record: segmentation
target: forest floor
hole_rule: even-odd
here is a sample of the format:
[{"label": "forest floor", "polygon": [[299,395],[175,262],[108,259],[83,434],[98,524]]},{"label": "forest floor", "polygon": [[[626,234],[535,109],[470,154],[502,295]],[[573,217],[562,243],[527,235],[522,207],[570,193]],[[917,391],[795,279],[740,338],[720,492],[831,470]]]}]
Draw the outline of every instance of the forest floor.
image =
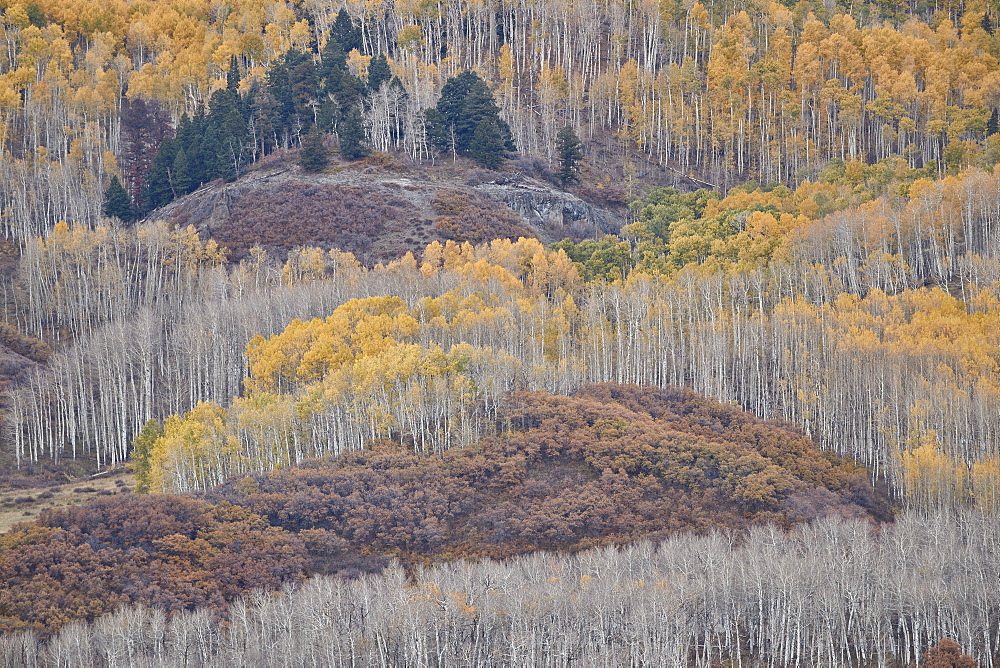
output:
[{"label": "forest floor", "polygon": [[134,475],[130,472],[118,471],[96,477],[68,480],[64,484],[49,485],[0,491],[0,533],[5,533],[18,523],[37,519],[42,511],[82,503],[98,497],[131,492],[135,485]]}]

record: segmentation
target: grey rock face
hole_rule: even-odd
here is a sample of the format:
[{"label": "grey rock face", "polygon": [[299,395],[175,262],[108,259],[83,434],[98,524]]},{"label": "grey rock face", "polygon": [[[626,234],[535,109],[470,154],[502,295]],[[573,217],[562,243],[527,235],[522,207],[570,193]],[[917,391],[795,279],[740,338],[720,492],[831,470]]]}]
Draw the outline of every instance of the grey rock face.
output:
[{"label": "grey rock face", "polygon": [[525,222],[543,233],[546,242],[557,241],[567,237],[590,235],[579,233],[588,226],[593,229],[593,235],[616,234],[627,221],[611,212],[591,205],[571,193],[561,191],[535,180],[515,175],[511,178],[506,178],[474,186],[474,190],[505,204],[521,216]]}]

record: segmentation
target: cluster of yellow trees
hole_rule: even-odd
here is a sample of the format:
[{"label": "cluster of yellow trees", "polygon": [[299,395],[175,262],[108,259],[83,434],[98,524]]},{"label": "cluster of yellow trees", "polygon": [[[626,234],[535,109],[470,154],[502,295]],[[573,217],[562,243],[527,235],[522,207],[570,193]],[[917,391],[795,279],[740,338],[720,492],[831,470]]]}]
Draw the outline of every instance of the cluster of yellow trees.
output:
[{"label": "cluster of yellow trees", "polygon": [[523,387],[566,393],[588,381],[684,386],[743,406],[763,417],[791,420],[832,451],[859,459],[917,507],[969,504],[995,510],[1000,488],[1000,427],[994,407],[1000,399],[1000,284],[967,287],[965,302],[937,288],[900,289],[894,296],[872,287],[862,296],[851,293],[831,269],[779,262],[749,270],[734,264],[730,270],[693,265],[667,276],[636,272],[614,283],[584,282],[562,251],[546,251],[538,242],[525,240],[476,247],[454,244],[429,246],[422,264],[410,257],[366,271],[316,251],[304,251],[289,261],[298,267],[294,292],[350,283],[348,294],[394,294],[346,301],[325,318],[292,321],[280,334],[252,339],[245,351],[248,373],[243,396],[198,406],[184,416],[170,417],[151,451],[152,488],[170,491],[201,488],[231,475],[293,463],[305,457],[362,447],[368,439],[397,436],[424,453],[469,442],[497,428],[506,391]]},{"label": "cluster of yellow trees", "polygon": [[521,151],[554,159],[556,132],[569,123],[591,144],[593,164],[633,175],[661,165],[729,186],[747,178],[791,184],[816,173],[833,158],[870,163],[896,154],[917,167],[933,162],[940,171],[996,162],[1000,155],[993,112],[1000,104],[999,46],[992,27],[997,19],[981,0],[905,15],[887,14],[879,3],[855,3],[852,16],[827,9],[826,4],[759,2],[739,10],[727,3],[577,2],[512,0],[425,2],[282,0],[217,2],[206,0],[37,0],[2,0],[0,23],[0,180],[8,230],[22,239],[45,233],[60,219],[96,223],[103,188],[122,154],[120,111],[124,97],[158,99],[175,118],[202,107],[213,90],[223,86],[230,57],[237,56],[244,91],[265,78],[269,67],[291,47],[317,53],[342,6],[361,28],[362,49],[349,54],[350,70],[364,78],[371,56],[384,52],[407,90],[407,149],[417,158],[429,151],[418,116],[435,104],[442,82],[464,69],[477,69],[489,80]]},{"label": "cluster of yellow trees", "polygon": [[472,441],[495,428],[505,392],[520,387],[566,394],[587,381],[679,385],[743,406],[761,416],[791,420],[833,451],[858,458],[916,506],[997,505],[1000,437],[996,410],[998,387],[1000,173],[975,169],[935,181],[914,179],[910,169],[846,162],[837,174],[790,189],[734,189],[726,197],[693,195],[698,213],[681,212],[681,197],[650,196],[626,239],[613,239],[583,264],[534,240],[427,246],[419,260],[412,256],[367,269],[346,253],[300,248],[278,267],[256,248],[239,265],[227,266],[216,244],[157,223],[126,230],[61,225],[26,245],[12,310],[22,331],[71,339],[11,397],[8,436],[19,458],[93,455],[102,465],[122,462],[143,423],[167,418],[148,456],[154,489],[198,489],[236,474],[362,446],[369,438],[399,437],[425,453]]}]

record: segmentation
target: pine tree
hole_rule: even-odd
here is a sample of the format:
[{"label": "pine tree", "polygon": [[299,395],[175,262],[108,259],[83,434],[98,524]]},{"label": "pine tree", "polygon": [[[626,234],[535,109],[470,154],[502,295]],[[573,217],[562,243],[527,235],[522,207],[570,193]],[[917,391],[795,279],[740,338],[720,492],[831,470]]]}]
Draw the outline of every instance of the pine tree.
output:
[{"label": "pine tree", "polygon": [[489,119],[495,124],[504,150],[516,150],[513,141],[509,125],[499,117],[499,109],[487,84],[475,72],[465,71],[447,81],[442,88],[441,96],[436,108],[444,122],[448,132],[435,131],[436,136],[448,137],[448,146],[438,148],[451,148],[451,141],[458,153],[470,153],[475,132],[483,121]]},{"label": "pine tree", "polygon": [[321,62],[317,72],[321,92],[325,94],[339,94],[341,87],[341,79],[348,71],[346,55],[340,42],[331,37],[327,42],[321,55]]},{"label": "pine tree", "polygon": [[201,145],[201,149],[203,172],[203,182],[208,182],[224,176],[224,169],[220,169],[220,155],[222,148],[220,143],[218,130],[214,127],[209,126],[206,130]]},{"label": "pine tree", "polygon": [[341,156],[348,160],[357,160],[368,154],[364,144],[367,138],[362,117],[357,107],[351,107],[338,125],[338,134],[340,142],[340,150]]},{"label": "pine tree", "polygon": [[583,156],[581,142],[572,127],[567,125],[558,132],[556,146],[559,168],[557,174],[560,181],[564,186],[569,183],[578,182],[579,166]]},{"label": "pine tree", "polygon": [[113,175],[109,185],[104,194],[104,204],[103,211],[106,216],[111,217],[116,217],[123,222],[128,222],[132,220],[133,216],[131,200],[128,193],[119,179],[117,175]]},{"label": "pine tree", "polygon": [[424,110],[424,125],[427,138],[431,145],[442,151],[450,151],[452,147],[449,125],[441,112],[436,108],[432,108]]},{"label": "pine tree", "polygon": [[987,123],[986,132],[986,136],[990,136],[1000,131],[1000,117],[998,117],[998,110],[994,108]]},{"label": "pine tree", "polygon": [[370,94],[378,91],[384,83],[388,81],[393,77],[386,56],[381,54],[371,60],[368,70],[368,90]]},{"label": "pine tree", "polygon": [[472,140],[469,145],[469,152],[472,158],[489,169],[496,169],[505,161],[505,143],[501,131],[495,118],[488,117],[481,120],[475,129]]},{"label": "pine tree", "polygon": [[306,171],[311,172],[320,172],[326,167],[329,161],[329,151],[326,146],[324,140],[324,135],[315,127],[303,136],[299,162],[300,166]]},{"label": "pine tree", "polygon": [[143,211],[147,212],[169,203],[174,197],[170,175],[177,152],[177,141],[168,138],[161,143],[151,169],[146,179],[143,200]]},{"label": "pine tree", "polygon": [[353,49],[361,50],[362,46],[361,31],[355,24],[349,13],[342,6],[330,31],[330,38],[338,42],[346,54]]},{"label": "pine tree", "polygon": [[227,90],[233,93],[238,93],[239,83],[241,79],[236,55],[231,55],[229,67],[227,74]]},{"label": "pine tree", "polygon": [[183,148],[179,148],[174,159],[171,170],[171,183],[175,197],[179,197],[192,191],[197,185],[191,177],[190,170],[190,165],[186,153]]}]

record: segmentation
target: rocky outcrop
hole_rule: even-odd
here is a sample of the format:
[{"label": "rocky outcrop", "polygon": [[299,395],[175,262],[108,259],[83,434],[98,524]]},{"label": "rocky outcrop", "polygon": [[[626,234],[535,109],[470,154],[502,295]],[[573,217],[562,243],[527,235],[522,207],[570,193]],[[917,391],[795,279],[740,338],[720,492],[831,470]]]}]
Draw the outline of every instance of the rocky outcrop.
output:
[{"label": "rocky outcrop", "polygon": [[518,173],[505,173],[487,182],[468,181],[470,172],[459,167],[399,167],[384,169],[361,163],[343,164],[321,174],[305,173],[288,160],[276,164],[258,167],[235,183],[212,182],[152,213],[149,218],[163,220],[180,226],[193,225],[205,236],[212,236],[230,250],[230,259],[239,260],[252,245],[261,245],[280,255],[295,246],[314,245],[353,252],[366,265],[393,259],[409,251],[420,253],[427,243],[455,238],[450,227],[443,225],[435,204],[443,194],[465,193],[474,202],[498,201],[511,219],[521,217],[521,229],[547,243],[567,238],[576,240],[616,233],[626,221],[613,212],[590,204],[579,197]]},{"label": "rocky outcrop", "polygon": [[539,181],[515,175],[475,186],[475,190],[506,205],[521,216],[525,223],[539,230],[546,242],[557,241],[567,237],[574,238],[616,234],[627,221],[608,210],[593,206],[571,193],[558,190]]}]

